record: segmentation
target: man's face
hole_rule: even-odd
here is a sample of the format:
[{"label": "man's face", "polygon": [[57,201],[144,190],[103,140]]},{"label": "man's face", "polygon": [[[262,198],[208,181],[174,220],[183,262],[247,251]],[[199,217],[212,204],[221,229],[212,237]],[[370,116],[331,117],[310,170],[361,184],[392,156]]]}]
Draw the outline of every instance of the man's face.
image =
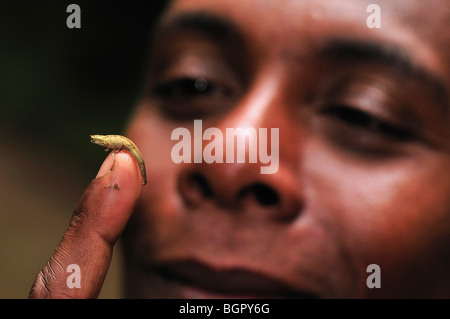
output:
[{"label": "man's face", "polygon": [[[127,296],[132,297],[325,297],[450,297],[450,202],[449,85],[450,81],[449,6],[447,1],[378,1],[381,12],[381,28],[369,28],[366,21],[373,12],[366,12],[370,1],[179,0],[173,2],[164,15],[155,36],[147,88],[126,133],[139,147],[146,161],[149,184],[142,188],[141,198],[125,235]],[[261,156],[257,162],[206,163],[204,157],[194,163],[194,152],[208,147],[226,158],[226,129],[255,128],[259,149],[278,150],[277,172],[270,174],[261,174]],[[177,128],[186,128],[190,133],[191,148],[174,149],[182,140],[170,139]],[[371,274],[367,267],[372,264],[378,264],[382,288],[368,288],[366,281]],[[224,135],[211,137],[203,134],[209,128],[217,128]],[[173,152],[191,159],[181,163],[174,161]],[[202,131],[194,133],[194,120],[202,120]],[[275,128],[279,128],[279,140],[269,139]],[[267,137],[260,134],[259,128],[267,128]]]}]

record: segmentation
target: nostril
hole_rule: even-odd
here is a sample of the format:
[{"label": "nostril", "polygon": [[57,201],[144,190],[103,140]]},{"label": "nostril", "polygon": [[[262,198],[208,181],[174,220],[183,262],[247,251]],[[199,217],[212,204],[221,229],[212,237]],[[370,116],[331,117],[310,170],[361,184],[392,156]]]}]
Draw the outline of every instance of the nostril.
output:
[{"label": "nostril", "polygon": [[204,197],[209,198],[213,197],[213,191],[211,186],[205,177],[197,173],[193,173],[189,178],[188,177],[190,186],[191,186],[199,190]]},{"label": "nostril", "polygon": [[203,202],[206,199],[212,198],[214,194],[211,186],[207,179],[200,174],[196,173],[186,173],[188,174],[183,174],[179,181],[179,190],[186,204],[192,206],[196,206]]},{"label": "nostril", "polygon": [[270,187],[260,183],[257,183],[243,189],[238,195],[238,199],[248,196],[254,196],[257,202],[263,206],[275,206],[280,203],[280,199],[278,194]]}]

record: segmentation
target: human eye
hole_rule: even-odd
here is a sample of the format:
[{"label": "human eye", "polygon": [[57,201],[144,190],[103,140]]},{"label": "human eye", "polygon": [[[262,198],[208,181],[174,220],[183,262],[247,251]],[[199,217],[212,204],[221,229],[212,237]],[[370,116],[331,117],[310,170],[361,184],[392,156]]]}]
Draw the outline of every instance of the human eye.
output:
[{"label": "human eye", "polygon": [[333,105],[329,105],[321,110],[322,115],[329,117],[341,122],[344,125],[348,126],[348,128],[357,131],[361,134],[370,134],[376,137],[383,138],[398,142],[407,142],[414,138],[413,133],[408,129],[396,124],[391,123],[357,107],[338,104]]},{"label": "human eye", "polygon": [[181,101],[191,99],[218,98],[228,98],[232,96],[233,92],[231,87],[223,83],[220,83],[203,77],[187,76],[182,77],[177,77],[169,79],[155,85],[154,92],[158,97],[168,101]]},{"label": "human eye", "polygon": [[190,41],[181,40],[175,48],[162,49],[163,53],[159,54],[159,58],[154,61],[155,64],[149,91],[151,97],[163,115],[172,120],[189,120],[196,118],[208,117],[225,111],[232,107],[242,92],[243,85],[242,77],[233,61],[217,47],[207,41],[196,39]]},{"label": "human eye", "polygon": [[187,75],[179,77],[173,77],[156,84],[153,89],[153,93],[159,101],[160,107],[164,114],[175,119],[189,119],[208,116],[226,109],[232,105],[236,93],[232,87],[232,85],[206,77],[200,77]]},{"label": "human eye", "polygon": [[326,139],[343,150],[364,155],[373,155],[382,156],[400,154],[404,147],[419,140],[414,127],[407,116],[399,116],[407,108],[396,95],[395,90],[389,90],[388,86],[365,82],[352,81],[341,83],[325,94],[317,109],[318,121],[322,133]]}]

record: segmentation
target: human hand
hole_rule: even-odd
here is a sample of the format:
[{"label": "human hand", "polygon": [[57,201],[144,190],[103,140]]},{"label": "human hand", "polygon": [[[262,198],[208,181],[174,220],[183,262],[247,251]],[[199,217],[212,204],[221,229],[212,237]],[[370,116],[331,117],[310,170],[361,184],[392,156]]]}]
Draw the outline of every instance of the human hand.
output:
[{"label": "human hand", "polygon": [[[90,184],[82,196],[75,209],[66,232],[49,261],[42,269],[37,276],[29,294],[29,298],[97,298],[100,292],[110,264],[114,245],[127,224],[139,197],[141,186],[141,178],[137,163],[129,153],[124,151],[107,156],[96,177]],[[79,266],[80,283],[78,288],[68,284],[68,278],[71,274],[67,267],[74,264]]]}]

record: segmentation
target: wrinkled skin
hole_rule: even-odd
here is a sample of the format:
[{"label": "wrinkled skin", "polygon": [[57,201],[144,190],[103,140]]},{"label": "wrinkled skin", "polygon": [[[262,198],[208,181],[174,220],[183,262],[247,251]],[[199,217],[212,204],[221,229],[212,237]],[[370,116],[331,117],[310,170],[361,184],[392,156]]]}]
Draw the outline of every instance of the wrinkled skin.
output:
[{"label": "wrinkled skin", "polygon": [[[113,171],[107,172],[113,161],[109,157],[77,206],[73,220],[54,256],[38,276],[30,294],[32,298],[98,296],[113,246],[124,230],[126,296],[136,298],[297,297],[346,298],[450,298],[450,115],[448,99],[450,88],[449,2],[444,0],[422,1],[378,1],[381,11],[381,29],[366,26],[368,1],[179,0],[171,2],[161,19],[154,38],[147,85],[125,133],[139,147],[147,164],[148,185],[141,188],[137,166],[126,152],[117,153]],[[276,174],[260,174],[261,163],[175,163],[171,156],[172,149],[179,141],[170,139],[173,130],[182,126],[193,132],[194,119],[202,119],[203,130],[213,127],[225,132],[228,127],[279,128],[279,168]],[[64,266],[77,260],[86,276],[81,290],[66,290]],[[380,266],[381,288],[369,288],[366,283],[371,263]],[[107,188],[115,182],[120,189]],[[92,255],[85,255],[87,245]]]}]

